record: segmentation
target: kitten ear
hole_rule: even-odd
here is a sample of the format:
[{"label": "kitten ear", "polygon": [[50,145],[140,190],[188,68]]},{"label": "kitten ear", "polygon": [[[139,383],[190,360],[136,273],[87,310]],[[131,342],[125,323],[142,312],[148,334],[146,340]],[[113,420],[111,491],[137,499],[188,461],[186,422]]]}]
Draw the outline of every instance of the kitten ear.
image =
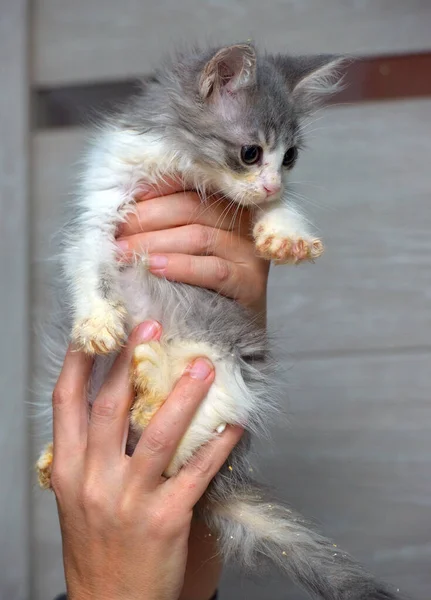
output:
[{"label": "kitten ear", "polygon": [[318,55],[314,56],[298,56],[294,57],[276,56],[272,60],[284,76],[292,98],[298,106],[300,112],[305,115],[320,105],[324,97],[335,93],[341,89],[343,76],[342,68],[347,59],[343,57],[332,55]]},{"label": "kitten ear", "polygon": [[199,90],[202,98],[206,99],[216,93],[221,93],[225,91],[233,93],[240,89],[251,85],[255,82],[256,72],[256,56],[254,48],[248,44],[240,44],[222,48],[217,52],[205,66],[200,77]]}]

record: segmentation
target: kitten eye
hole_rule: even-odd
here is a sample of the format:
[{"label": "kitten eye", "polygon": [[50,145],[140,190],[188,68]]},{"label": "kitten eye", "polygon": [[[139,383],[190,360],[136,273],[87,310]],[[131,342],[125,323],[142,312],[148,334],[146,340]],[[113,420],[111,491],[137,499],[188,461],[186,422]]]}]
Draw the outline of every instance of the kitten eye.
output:
[{"label": "kitten eye", "polygon": [[284,167],[289,168],[293,167],[293,166],[297,159],[298,153],[298,149],[295,147],[290,147],[286,152],[283,158],[283,162],[282,163]]},{"label": "kitten eye", "polygon": [[250,145],[248,146],[243,146],[241,149],[241,159],[245,164],[250,165],[257,163],[260,159],[262,155],[262,148],[257,145]]}]

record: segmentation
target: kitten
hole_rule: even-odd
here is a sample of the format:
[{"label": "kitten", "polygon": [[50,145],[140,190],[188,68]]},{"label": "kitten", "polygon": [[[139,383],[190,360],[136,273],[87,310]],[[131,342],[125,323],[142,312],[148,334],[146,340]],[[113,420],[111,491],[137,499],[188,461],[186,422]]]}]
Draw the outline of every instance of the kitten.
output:
[{"label": "kitten", "polygon": [[[273,392],[266,372],[268,355],[266,335],[255,319],[235,302],[209,291],[159,279],[148,273],[145,257],[119,269],[114,241],[116,229],[133,208],[134,199],[145,184],[157,185],[166,176],[179,178],[187,189],[198,189],[203,197],[217,193],[238,204],[254,208],[253,234],[259,254],[279,264],[315,260],[323,251],[322,243],[312,235],[307,220],[289,198],[285,187],[303,140],[301,121],[314,109],[321,95],[333,91],[340,59],[330,56],[298,57],[259,55],[249,43],[180,55],[143,81],[142,90],[119,115],[104,122],[89,152],[63,254],[63,266],[71,310],[65,310],[61,326],[70,332],[73,343],[85,352],[97,355],[89,398],[91,404],[130,328],[151,317],[163,324],[163,340],[137,346],[134,356],[134,383],[137,395],[130,415],[130,450],[189,362],[197,356],[209,356],[216,369],[215,382],[195,416],[165,475],[171,476],[228,423],[247,423],[248,434],[263,433],[272,404]],[[263,490],[252,481],[246,457],[248,442],[245,436],[207,491],[206,502],[197,508],[218,537],[222,555],[250,568],[267,556],[307,591],[324,599],[379,600],[396,597],[360,568],[343,551],[334,552],[334,544],[312,531],[302,518],[282,506],[265,502]],[[38,461],[41,486],[50,486],[52,447]]]}]

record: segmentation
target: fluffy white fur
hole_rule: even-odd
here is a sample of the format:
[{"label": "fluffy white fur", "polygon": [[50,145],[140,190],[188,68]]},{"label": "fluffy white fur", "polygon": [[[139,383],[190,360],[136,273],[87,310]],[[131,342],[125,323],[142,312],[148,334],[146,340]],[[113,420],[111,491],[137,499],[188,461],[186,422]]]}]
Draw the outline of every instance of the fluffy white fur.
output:
[{"label": "fluffy white fur", "polygon": [[[73,332],[76,342],[90,352],[93,344],[99,348],[114,351],[129,329],[148,318],[157,318],[160,307],[151,304],[149,296],[145,292],[145,277],[137,277],[136,269],[142,269],[142,263],[137,263],[135,269],[120,275],[116,298],[104,299],[99,286],[100,272],[109,268],[116,269],[116,249],[114,239],[116,228],[133,206],[134,199],[144,185],[157,185],[164,177],[179,177],[185,182],[196,179],[219,187],[221,178],[224,184],[237,189],[241,197],[254,197],[267,180],[281,182],[283,149],[279,148],[265,156],[264,165],[249,179],[230,177],[228,173],[199,172],[160,139],[110,127],[95,142],[88,156],[88,168],[82,179],[79,201],[80,205],[79,244],[71,243],[66,246],[64,257],[65,276],[70,285],[75,310]],[[170,471],[177,470],[201,445],[210,440],[219,426],[225,423],[243,423],[255,408],[253,399],[238,373],[225,357],[217,356],[213,348],[203,345],[195,346],[179,341],[170,346],[169,369],[160,373],[161,377],[171,382],[171,387],[185,367],[197,355],[207,355],[216,365],[216,381],[180,446]],[[263,204],[258,213],[257,224],[263,228],[258,238],[272,237],[273,245],[280,244],[286,239],[311,239],[305,219],[298,210],[289,203],[278,200]],[[164,324],[166,335],[170,335],[169,326]],[[134,282],[140,280],[138,289]]]},{"label": "fluffy white fur", "polygon": [[[278,263],[294,263],[319,257],[323,244],[311,235],[308,224],[298,207],[291,204],[286,193],[286,179],[296,157],[289,159],[291,149],[296,151],[301,142],[300,120],[314,106],[315,96],[325,92],[338,61],[332,57],[258,56],[251,45],[245,44],[178,56],[178,61],[156,73],[130,107],[100,130],[87,156],[75,210],[77,215],[70,225],[63,253],[64,278],[70,289],[59,324],[62,341],[71,329],[73,341],[84,351],[97,355],[90,383],[89,402],[95,398],[130,328],[148,318],[159,319],[164,329],[160,342],[139,345],[135,352],[132,375],[136,391],[128,447],[132,450],[140,433],[161,405],[187,365],[197,356],[206,355],[215,365],[216,379],[181,442],[165,474],[172,475],[228,423],[246,424],[247,432],[206,491],[206,502],[196,508],[217,533],[222,556],[238,558],[238,563],[253,568],[267,556],[308,591],[327,600],[392,600],[395,596],[366,573],[342,552],[334,554],[332,542],[314,533],[300,516],[277,504],[267,503],[262,487],[252,482],[246,458],[249,433],[263,433],[273,406],[272,387],[267,377],[268,353],[266,334],[245,309],[213,292],[155,278],[147,270],[145,257],[138,257],[132,265],[120,269],[116,260],[115,234],[117,227],[134,208],[134,198],[146,185],[156,186],[166,177],[177,177],[187,189],[195,188],[204,196],[217,192],[234,204],[255,208],[254,236],[259,254]],[[50,487],[52,444],[39,461],[39,477],[42,487]],[[259,157],[252,165],[244,163],[242,151],[249,145],[259,146]]]}]

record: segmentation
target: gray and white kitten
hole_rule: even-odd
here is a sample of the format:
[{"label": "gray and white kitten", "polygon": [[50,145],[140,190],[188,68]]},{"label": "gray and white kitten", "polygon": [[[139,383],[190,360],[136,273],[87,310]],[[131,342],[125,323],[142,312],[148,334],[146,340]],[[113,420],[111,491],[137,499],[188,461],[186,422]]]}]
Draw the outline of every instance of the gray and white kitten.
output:
[{"label": "gray and white kitten", "polygon": [[[165,475],[173,475],[205,444],[228,424],[246,424],[248,435],[263,432],[275,400],[266,370],[268,352],[265,330],[238,304],[213,292],[156,278],[147,271],[145,256],[126,267],[119,267],[114,239],[118,226],[133,209],[134,199],[147,184],[156,186],[165,177],[179,178],[187,189],[198,189],[203,197],[217,193],[240,205],[254,208],[253,233],[258,253],[277,263],[294,263],[319,257],[323,244],[310,233],[308,222],[290,199],[285,186],[303,140],[301,120],[311,112],[322,95],[333,90],[339,59],[329,56],[299,57],[259,55],[250,43],[181,54],[143,81],[142,90],[118,117],[106,121],[97,134],[89,151],[62,257],[68,303],[59,326],[68,331],[74,343],[86,353],[97,354],[89,399],[91,403],[130,328],[147,319],[158,319],[164,328],[162,341],[139,345],[135,350],[133,378],[137,396],[131,413],[130,447],[164,401],[189,362],[197,356],[208,356],[215,365],[216,380],[185,434]],[[310,529],[302,518],[278,503],[269,504],[262,489],[252,481],[246,457],[248,442],[242,441],[212,483],[200,508],[201,514],[216,533],[224,559],[236,558],[240,564],[250,568],[268,557],[310,593],[328,600],[387,600],[397,597],[340,551],[334,552],[333,544]],[[49,488],[52,446],[41,457],[38,464],[41,485]]]}]

